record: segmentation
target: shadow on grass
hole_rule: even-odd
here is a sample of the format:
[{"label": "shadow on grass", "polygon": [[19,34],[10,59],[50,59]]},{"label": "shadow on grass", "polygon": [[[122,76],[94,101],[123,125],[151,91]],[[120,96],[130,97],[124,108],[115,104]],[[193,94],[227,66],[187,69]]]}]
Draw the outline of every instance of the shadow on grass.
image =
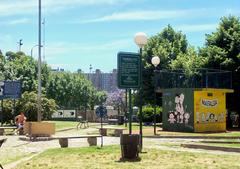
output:
[{"label": "shadow on grass", "polygon": [[140,162],[141,160],[141,158],[139,157],[137,157],[133,159],[121,158],[117,161],[114,162],[120,162],[118,163],[125,162]]}]

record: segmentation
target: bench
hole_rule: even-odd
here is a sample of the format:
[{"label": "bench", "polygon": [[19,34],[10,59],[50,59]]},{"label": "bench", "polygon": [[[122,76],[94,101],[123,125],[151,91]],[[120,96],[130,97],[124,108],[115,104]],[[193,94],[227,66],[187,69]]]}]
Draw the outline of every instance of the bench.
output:
[{"label": "bench", "polygon": [[53,139],[58,139],[59,141],[59,143],[62,148],[67,147],[68,147],[68,139],[74,139],[83,138],[87,138],[87,139],[89,146],[97,146],[97,137],[103,137],[100,135],[83,135],[79,136],[67,136],[53,137]]},{"label": "bench", "polygon": [[0,135],[3,135],[4,134],[6,129],[9,130],[15,131],[17,128],[16,126],[7,126],[3,127],[0,127]]},{"label": "bench", "polygon": [[101,127],[103,128],[98,128],[99,130],[100,135],[105,136],[107,136],[107,130],[114,130],[114,136],[119,137],[120,137],[121,134],[123,134],[123,130],[127,130],[124,128],[120,128],[106,127]]},{"label": "bench", "polygon": [[108,123],[111,124],[118,124],[118,119],[108,119]]}]

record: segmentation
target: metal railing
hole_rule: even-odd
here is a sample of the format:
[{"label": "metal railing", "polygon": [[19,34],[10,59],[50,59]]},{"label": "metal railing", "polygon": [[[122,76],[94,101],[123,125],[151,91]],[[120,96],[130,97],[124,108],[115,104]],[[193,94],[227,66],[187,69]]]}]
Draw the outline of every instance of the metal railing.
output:
[{"label": "metal railing", "polygon": [[157,70],[156,73],[156,84],[157,88],[208,88],[212,88],[231,89],[232,87],[232,72],[230,71],[221,70],[213,69],[197,69],[193,74],[189,74],[180,69],[177,70],[170,70],[172,71],[166,70]]}]

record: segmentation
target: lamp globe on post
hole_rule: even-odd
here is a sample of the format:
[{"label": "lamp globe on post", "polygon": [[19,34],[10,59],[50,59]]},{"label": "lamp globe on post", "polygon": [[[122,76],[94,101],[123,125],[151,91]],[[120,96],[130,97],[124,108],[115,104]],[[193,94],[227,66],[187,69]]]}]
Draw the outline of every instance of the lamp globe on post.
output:
[{"label": "lamp globe on post", "polygon": [[147,43],[147,41],[148,39],[146,34],[142,32],[139,32],[135,34],[134,39],[135,43],[139,46],[140,50],[140,57],[141,73],[140,75],[141,77],[139,93],[139,113],[140,117],[139,121],[140,125],[139,131],[140,139],[140,152],[142,151],[143,143],[142,136],[143,138],[142,127],[142,121],[143,117],[142,112],[142,72],[143,68],[142,63],[142,49]]},{"label": "lamp globe on post", "polygon": [[151,62],[154,66],[156,68],[160,63],[160,58],[158,56],[154,56],[153,58],[152,56]]},{"label": "lamp globe on post", "polygon": [[147,35],[146,34],[142,32],[139,32],[135,34],[134,39],[135,43],[139,46],[140,49],[145,45],[147,44]]},{"label": "lamp globe on post", "polygon": [[158,56],[154,56],[153,58],[152,56],[151,63],[153,64],[155,68],[154,74],[155,86],[154,84],[155,88],[154,93],[155,93],[154,98],[154,135],[156,135],[156,91],[157,83],[156,85],[157,76],[156,78],[157,71],[156,69],[157,67],[160,63],[160,58]]}]

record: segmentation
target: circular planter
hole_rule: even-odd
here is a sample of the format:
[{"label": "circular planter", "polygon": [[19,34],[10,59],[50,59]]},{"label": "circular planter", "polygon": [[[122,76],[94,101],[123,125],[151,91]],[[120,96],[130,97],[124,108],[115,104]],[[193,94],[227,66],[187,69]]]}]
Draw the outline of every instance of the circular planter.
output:
[{"label": "circular planter", "polygon": [[101,129],[100,127],[99,131],[100,135],[105,136],[107,136],[107,129],[103,129],[105,128]]},{"label": "circular planter", "polygon": [[130,135],[128,134],[122,134],[120,138],[121,150],[123,160],[124,159],[134,159],[138,158],[139,150],[139,144],[140,136],[137,134]]},{"label": "circular planter", "polygon": [[68,139],[66,138],[60,138],[59,140],[59,144],[60,144],[62,148],[68,147]]}]

